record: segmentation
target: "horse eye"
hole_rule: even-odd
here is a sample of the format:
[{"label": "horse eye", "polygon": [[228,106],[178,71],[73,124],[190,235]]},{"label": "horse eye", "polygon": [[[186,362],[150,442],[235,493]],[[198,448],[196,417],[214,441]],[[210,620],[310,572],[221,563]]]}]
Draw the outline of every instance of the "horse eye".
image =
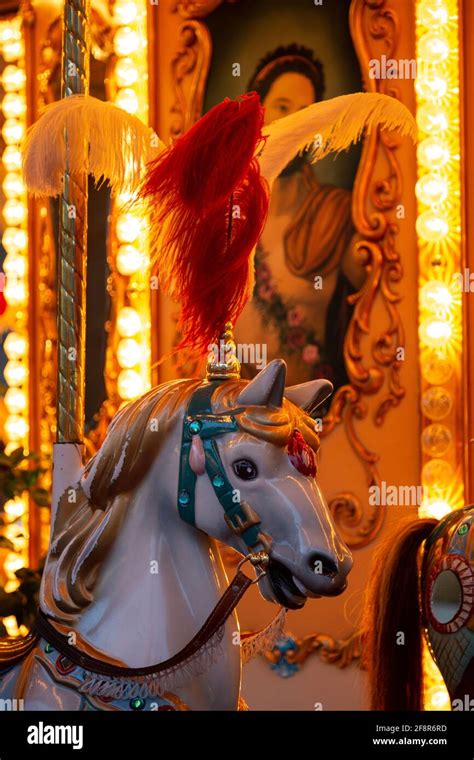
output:
[{"label": "horse eye", "polygon": [[256,478],[258,474],[257,467],[251,460],[242,459],[234,462],[233,465],[233,469],[235,473],[240,479],[245,480],[252,480]]}]

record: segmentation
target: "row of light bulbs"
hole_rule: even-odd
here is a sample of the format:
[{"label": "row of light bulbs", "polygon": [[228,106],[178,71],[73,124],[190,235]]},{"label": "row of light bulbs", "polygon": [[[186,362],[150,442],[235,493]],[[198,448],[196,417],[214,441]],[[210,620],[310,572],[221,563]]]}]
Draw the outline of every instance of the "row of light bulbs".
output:
[{"label": "row of light bulbs", "polygon": [[[451,424],[454,401],[450,385],[460,359],[460,340],[462,321],[460,297],[453,289],[448,278],[460,268],[459,235],[460,231],[459,110],[458,0],[418,0],[416,5],[417,61],[420,70],[415,85],[417,100],[417,120],[419,140],[417,151],[418,177],[415,190],[419,206],[416,227],[420,251],[421,275],[424,281],[419,296],[420,319],[419,332],[421,367],[424,383],[421,404],[423,416],[427,421],[422,431],[421,446],[425,460],[420,478],[429,495],[420,508],[420,515],[439,519],[457,506],[456,502],[462,492],[462,484],[456,484],[456,472],[451,462],[455,456],[454,435]],[[425,653],[425,706],[429,709],[449,709],[450,699],[442,679],[430,656]],[[449,265],[441,268],[442,260]]]},{"label": "row of light bulbs", "polygon": [[[5,64],[1,76],[1,86],[2,90],[1,107],[3,122],[1,131],[5,147],[1,158],[5,173],[2,185],[4,198],[1,213],[5,225],[1,241],[7,254],[3,264],[5,276],[4,294],[13,328],[6,336],[3,346],[7,359],[4,375],[8,388],[3,399],[8,413],[4,425],[7,454],[20,446],[28,450],[28,352],[27,307],[28,294],[27,281],[27,206],[26,193],[21,171],[21,154],[20,147],[26,131],[26,75],[24,63],[24,44],[21,28],[21,20],[19,16],[0,24],[0,54]],[[3,527],[2,532],[13,544],[15,550],[8,554],[3,567],[8,579],[5,590],[12,591],[19,585],[14,572],[24,566],[27,558],[27,503],[25,498],[17,497],[6,502],[3,509],[7,524]],[[18,631],[14,616],[3,619],[9,635],[15,635]]]},{"label": "row of light bulbs", "polygon": [[[126,279],[127,291],[143,292],[141,296],[136,297],[132,305],[125,305],[118,311],[116,328],[120,337],[115,356],[120,369],[117,380],[117,391],[121,399],[128,401],[142,394],[150,386],[150,343],[149,339],[150,319],[149,292],[145,282],[150,262],[147,253],[147,235],[140,215],[129,209],[130,196],[126,193],[116,199],[116,208],[120,211],[115,221],[115,233],[118,244],[115,260],[116,271]],[[115,104],[147,122],[148,118],[146,16],[146,0],[116,0],[113,9],[114,18],[118,25],[113,44],[117,59],[113,74],[116,87]]]}]

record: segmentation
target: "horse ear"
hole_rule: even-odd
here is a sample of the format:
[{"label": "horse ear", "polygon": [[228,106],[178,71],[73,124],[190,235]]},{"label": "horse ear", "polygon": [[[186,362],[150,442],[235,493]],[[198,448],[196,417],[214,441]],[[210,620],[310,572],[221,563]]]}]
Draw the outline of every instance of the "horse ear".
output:
[{"label": "horse ear", "polygon": [[281,408],[285,391],[286,369],[286,364],[283,360],[277,359],[272,361],[251,380],[240,394],[236,402],[242,406],[263,406],[277,408]]},{"label": "horse ear", "polygon": [[285,389],[285,397],[310,415],[333,393],[333,386],[331,382],[325,379],[315,380],[289,387]]}]

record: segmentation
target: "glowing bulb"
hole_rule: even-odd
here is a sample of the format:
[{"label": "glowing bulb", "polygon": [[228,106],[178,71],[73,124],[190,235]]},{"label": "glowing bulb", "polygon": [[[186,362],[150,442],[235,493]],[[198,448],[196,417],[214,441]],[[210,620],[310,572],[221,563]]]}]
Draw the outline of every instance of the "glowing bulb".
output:
[{"label": "glowing bulb", "polygon": [[438,421],[446,417],[451,412],[453,401],[451,395],[447,389],[439,386],[432,386],[423,393],[421,401],[421,406],[423,414],[432,420]]},{"label": "glowing bulb", "polygon": [[447,501],[443,499],[433,498],[422,502],[419,512],[419,517],[432,517],[439,520],[451,511],[451,507]]},{"label": "glowing bulb", "polygon": [[420,326],[420,337],[424,344],[432,348],[439,348],[444,346],[448,343],[452,336],[452,328],[450,323],[444,320],[434,319],[429,319],[422,322]]},{"label": "glowing bulb", "polygon": [[26,366],[17,360],[9,360],[6,365],[4,371],[4,376],[7,383],[10,386],[16,387],[21,386],[25,383],[28,375],[28,370]]},{"label": "glowing bulb", "polygon": [[448,85],[446,79],[440,76],[432,75],[434,76],[419,77],[415,83],[415,88],[419,96],[427,100],[439,100],[446,96],[448,88]]},{"label": "glowing bulb", "polygon": [[120,243],[133,243],[139,235],[141,230],[141,223],[139,218],[131,213],[126,213],[121,215],[117,218],[116,225],[116,234]]},{"label": "glowing bulb", "polygon": [[114,37],[113,43],[115,52],[118,56],[123,57],[130,55],[138,50],[140,43],[140,39],[137,33],[129,27],[125,26],[118,29]]},{"label": "glowing bulb", "polygon": [[25,512],[26,506],[25,502],[21,498],[17,497],[9,500],[5,503],[3,508],[6,514],[10,517],[18,518],[22,516]]},{"label": "glowing bulb", "polygon": [[416,229],[419,236],[423,239],[430,242],[438,242],[445,238],[449,230],[449,225],[445,218],[431,211],[426,211],[417,218],[416,225]]},{"label": "glowing bulb", "polygon": [[427,694],[427,701],[431,709],[435,711],[450,711],[451,707],[451,701],[447,689],[440,686],[436,686],[429,690]]},{"label": "glowing bulb", "polygon": [[27,293],[25,283],[20,280],[7,278],[4,290],[5,299],[10,306],[18,306],[22,304],[26,301]]},{"label": "glowing bulb", "polygon": [[449,124],[449,120],[448,115],[445,110],[434,104],[427,103],[418,108],[416,116],[417,124],[421,130],[431,135],[439,134],[447,129]]},{"label": "glowing bulb", "polygon": [[128,58],[122,58],[117,61],[114,72],[118,87],[132,87],[138,80],[138,71],[132,59]]},{"label": "glowing bulb", "polygon": [[3,45],[2,51],[2,55],[5,61],[9,63],[17,61],[24,56],[24,48],[23,44],[21,40],[14,40]]},{"label": "glowing bulb", "polygon": [[21,170],[22,162],[22,158],[20,149],[16,146],[12,145],[8,145],[5,149],[2,156],[2,162],[7,172],[13,172]]},{"label": "glowing bulb", "polygon": [[5,405],[9,413],[15,415],[25,411],[27,404],[26,396],[24,392],[18,388],[14,387],[10,387],[7,391],[4,398]]},{"label": "glowing bulb", "polygon": [[128,307],[123,307],[120,311],[117,318],[117,328],[118,332],[121,337],[133,337],[142,329],[142,325],[140,317],[138,313],[135,309]]},{"label": "glowing bulb", "polygon": [[8,199],[17,197],[21,195],[25,192],[25,187],[21,175],[13,172],[10,172],[5,175],[2,185],[2,187],[4,194]]},{"label": "glowing bulb", "polygon": [[29,430],[29,426],[27,421],[24,417],[17,415],[9,415],[6,419],[4,425],[4,429],[9,439],[19,441],[25,438]]},{"label": "glowing bulb", "polygon": [[452,304],[452,295],[447,285],[439,281],[430,281],[425,283],[420,292],[420,302],[423,308],[424,308],[435,313],[449,310]]},{"label": "glowing bulb", "polygon": [[25,72],[20,68],[14,65],[7,65],[3,71],[1,79],[3,88],[7,93],[21,90],[26,80]]},{"label": "glowing bulb", "polygon": [[139,396],[144,390],[144,384],[141,376],[135,371],[131,369],[124,369],[119,374],[117,381],[117,389],[121,398],[125,400],[130,400]]},{"label": "glowing bulb", "polygon": [[6,224],[11,226],[20,225],[24,222],[27,214],[27,209],[24,203],[17,199],[12,199],[6,201],[2,210],[2,214]]},{"label": "glowing bulb", "polygon": [[116,105],[129,113],[133,114],[137,112],[139,107],[139,103],[137,95],[133,89],[125,88],[118,91],[115,98],[115,103]]},{"label": "glowing bulb", "polygon": [[[5,259],[3,264],[3,268],[5,273],[16,278],[20,278],[24,276],[26,272],[26,259],[22,256],[15,253],[9,253]],[[5,241],[2,241],[6,249]]]},{"label": "glowing bulb", "polygon": [[142,359],[143,354],[142,347],[137,342],[131,338],[125,338],[120,341],[117,348],[117,359],[118,363],[121,368],[130,369],[140,364]]},{"label": "glowing bulb", "polygon": [[131,0],[117,0],[113,9],[114,16],[118,23],[121,25],[129,24],[136,20],[138,11],[136,3]]},{"label": "glowing bulb", "polygon": [[440,63],[448,58],[450,51],[449,41],[443,34],[427,32],[420,39],[418,43],[418,49],[419,57],[423,60],[432,63]]},{"label": "glowing bulb", "polygon": [[444,491],[451,484],[454,477],[454,472],[450,463],[444,459],[434,458],[428,461],[424,466],[422,470],[422,479],[423,485],[436,492]]},{"label": "glowing bulb", "polygon": [[15,577],[15,572],[25,566],[22,558],[18,555],[13,553],[9,553],[4,563],[4,567],[5,571],[9,577]]},{"label": "glowing bulb", "polygon": [[448,148],[445,143],[438,139],[433,137],[424,139],[418,146],[417,153],[418,160],[421,165],[428,169],[439,168],[443,166],[449,161],[450,153]]},{"label": "glowing bulb", "polygon": [[433,3],[432,0],[428,0],[425,2],[421,2],[417,9],[417,17],[419,22],[423,25],[431,28],[444,26],[448,20],[448,10],[445,4]]},{"label": "glowing bulb", "polygon": [[434,174],[425,174],[417,181],[415,188],[415,192],[418,199],[427,205],[438,204],[444,202],[448,195],[448,184],[446,180]]},{"label": "glowing bulb", "polygon": [[[20,251],[24,251],[26,249],[28,240],[26,231],[15,227],[6,227],[2,237],[2,243],[8,254],[12,256],[12,257]],[[7,272],[7,269],[4,265],[4,271]]]},{"label": "glowing bulb", "polygon": [[119,273],[125,276],[129,276],[137,272],[143,265],[143,256],[137,248],[131,245],[123,245],[119,247],[116,258],[116,266]]},{"label": "glowing bulb", "polygon": [[3,346],[5,353],[8,359],[20,359],[25,355],[28,347],[28,343],[25,337],[18,333],[10,332],[5,339]]},{"label": "glowing bulb", "polygon": [[26,99],[17,93],[7,93],[2,100],[2,111],[6,119],[18,118],[24,115],[26,111]]},{"label": "glowing bulb", "polygon": [[16,119],[7,119],[4,123],[2,130],[2,135],[5,142],[8,145],[16,144],[21,142],[23,138],[25,132],[24,125]]}]

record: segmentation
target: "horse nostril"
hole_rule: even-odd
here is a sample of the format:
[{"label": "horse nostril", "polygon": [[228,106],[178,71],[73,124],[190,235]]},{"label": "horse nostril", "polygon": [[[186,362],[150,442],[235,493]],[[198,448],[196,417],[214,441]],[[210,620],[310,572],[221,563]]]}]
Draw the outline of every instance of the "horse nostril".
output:
[{"label": "horse nostril", "polygon": [[317,575],[322,575],[326,577],[333,578],[338,575],[339,569],[337,563],[333,560],[322,554],[314,553],[309,559],[309,565],[313,573]]}]

